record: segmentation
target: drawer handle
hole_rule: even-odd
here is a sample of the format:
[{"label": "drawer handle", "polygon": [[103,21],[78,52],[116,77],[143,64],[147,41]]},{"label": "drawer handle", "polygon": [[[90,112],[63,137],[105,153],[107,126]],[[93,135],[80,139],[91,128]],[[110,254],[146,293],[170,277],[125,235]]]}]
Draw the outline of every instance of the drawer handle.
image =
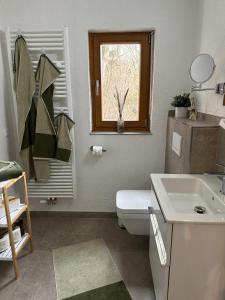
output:
[{"label": "drawer handle", "polygon": [[166,267],[167,265],[167,256],[165,247],[160,230],[158,224],[156,217],[157,216],[151,215],[150,218],[151,223],[153,232],[153,236],[149,237],[154,240],[156,245],[157,250],[160,263],[161,267]]}]

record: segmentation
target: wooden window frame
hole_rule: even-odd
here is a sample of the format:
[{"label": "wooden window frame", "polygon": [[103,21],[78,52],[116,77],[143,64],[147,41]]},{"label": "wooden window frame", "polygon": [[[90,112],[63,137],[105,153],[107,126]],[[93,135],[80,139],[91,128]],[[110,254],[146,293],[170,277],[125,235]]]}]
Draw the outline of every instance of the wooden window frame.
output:
[{"label": "wooden window frame", "polygon": [[[154,31],[150,32],[105,32],[103,33],[89,32],[89,50],[91,97],[92,103],[92,132],[117,132],[117,121],[102,121],[102,114],[101,91],[101,68],[100,45],[107,43],[114,44],[123,43],[121,44],[130,43],[140,43],[141,47],[141,67],[140,74],[139,117],[139,121],[124,121],[124,132],[150,132],[150,117],[151,97],[152,65],[152,35]],[[99,80],[99,92],[96,96],[96,80]]]}]

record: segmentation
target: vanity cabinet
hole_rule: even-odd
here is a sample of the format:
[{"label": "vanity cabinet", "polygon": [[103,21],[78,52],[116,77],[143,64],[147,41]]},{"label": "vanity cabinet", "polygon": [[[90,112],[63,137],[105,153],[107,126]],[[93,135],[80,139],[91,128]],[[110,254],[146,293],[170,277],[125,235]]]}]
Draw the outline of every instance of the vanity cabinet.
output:
[{"label": "vanity cabinet", "polygon": [[152,207],[150,211],[150,240],[149,253],[156,299],[157,300],[225,300],[225,224],[186,223],[179,222],[175,223],[167,222],[161,210],[156,197],[152,201]]},{"label": "vanity cabinet", "polygon": [[[191,173],[198,174],[215,172],[219,171],[218,167],[216,163],[217,143],[218,127],[219,129],[217,117],[209,117],[207,118],[200,115],[200,119],[196,121],[192,121],[188,119],[177,119],[173,116],[169,115],[168,119],[167,132],[166,158],[165,169],[165,173],[172,173],[176,174],[183,173]],[[181,152],[179,157],[172,149],[172,145],[173,135],[174,132],[178,133],[182,137]]]},{"label": "vanity cabinet", "polygon": [[168,292],[168,300],[204,300],[225,300],[225,225],[189,224],[184,224],[178,223],[173,225],[172,244]]}]

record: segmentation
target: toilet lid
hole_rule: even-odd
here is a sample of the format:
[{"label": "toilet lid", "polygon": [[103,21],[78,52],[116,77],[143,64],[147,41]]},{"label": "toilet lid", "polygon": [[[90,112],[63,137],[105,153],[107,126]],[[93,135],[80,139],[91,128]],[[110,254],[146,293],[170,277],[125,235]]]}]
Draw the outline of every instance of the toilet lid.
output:
[{"label": "toilet lid", "polygon": [[153,197],[153,191],[149,190],[122,190],[117,192],[116,200],[117,212],[122,213],[130,213],[139,214],[148,213],[148,207],[151,206],[151,197]]}]

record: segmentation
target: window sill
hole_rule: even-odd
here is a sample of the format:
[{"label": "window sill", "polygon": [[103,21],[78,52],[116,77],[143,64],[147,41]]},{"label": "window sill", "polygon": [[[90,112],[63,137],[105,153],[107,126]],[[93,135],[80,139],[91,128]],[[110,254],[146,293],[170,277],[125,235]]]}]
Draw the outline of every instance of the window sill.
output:
[{"label": "window sill", "polygon": [[152,135],[152,133],[148,131],[146,132],[140,132],[142,131],[138,132],[139,131],[135,132],[125,132],[121,133],[115,132],[109,132],[111,131],[107,132],[95,131],[96,132],[91,132],[88,134],[93,135],[118,135],[116,136],[121,135],[121,136],[128,135]]}]

